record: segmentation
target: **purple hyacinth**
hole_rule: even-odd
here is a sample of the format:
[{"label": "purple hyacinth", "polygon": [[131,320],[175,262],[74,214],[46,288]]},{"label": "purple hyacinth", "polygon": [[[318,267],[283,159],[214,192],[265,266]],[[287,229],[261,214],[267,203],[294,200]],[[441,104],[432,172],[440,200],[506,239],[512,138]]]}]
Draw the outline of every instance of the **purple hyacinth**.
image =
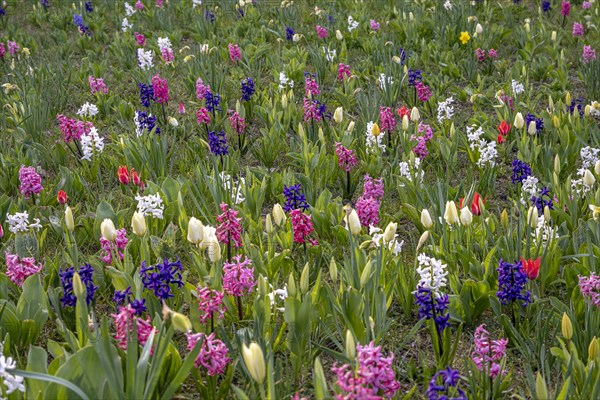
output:
[{"label": "purple hyacinth", "polygon": [[512,163],[512,174],[511,179],[513,184],[518,183],[516,182],[522,183],[527,177],[531,175],[531,167],[526,162],[516,159]]},{"label": "purple hyacinth", "polygon": [[247,79],[242,80],[241,85],[242,101],[249,101],[251,97],[255,92],[255,85],[254,81],[250,78],[245,78]]},{"label": "purple hyacinth", "polygon": [[151,132],[154,128],[157,135],[161,133],[160,127],[157,126],[156,123],[157,118],[148,112],[140,111],[136,111],[136,127],[138,132]]},{"label": "purple hyacinth", "polygon": [[600,276],[595,275],[592,271],[589,277],[578,275],[579,281],[579,285],[582,296],[586,299],[590,301],[590,303],[599,308],[600,308]]},{"label": "purple hyacinth", "polygon": [[525,126],[528,128],[531,122],[535,122],[536,128],[536,134],[540,134],[544,128],[544,123],[542,118],[536,118],[535,114],[529,113],[525,116]]},{"label": "purple hyacinth", "polygon": [[[439,371],[434,375],[430,381],[426,394],[428,400],[467,400],[465,393],[461,389],[457,387],[461,380],[462,379],[459,372],[448,367]],[[455,397],[449,397],[449,395],[455,391]],[[450,388],[456,388],[453,390]]]},{"label": "purple hyacinth", "polygon": [[210,23],[214,23],[216,19],[216,18],[215,14],[208,10],[206,10],[204,15],[206,20],[210,22]]},{"label": "purple hyacinth", "polygon": [[140,104],[144,107],[150,107],[151,102],[154,98],[154,90],[152,85],[150,84],[139,83],[138,86],[140,90]]},{"label": "purple hyacinth", "polygon": [[119,305],[120,306],[125,305],[130,302],[130,298],[133,297],[132,290],[131,286],[129,286],[124,290],[115,290],[113,297],[113,301],[118,310]]},{"label": "purple hyacinth", "polygon": [[286,201],[283,207],[285,212],[290,212],[296,209],[301,209],[305,211],[309,209],[309,204],[307,203],[305,195],[301,192],[301,184],[297,184],[288,186],[284,185],[283,193],[286,198]]},{"label": "purple hyacinth", "polygon": [[208,138],[209,146],[212,153],[216,155],[222,156],[228,154],[228,148],[226,135],[224,130],[217,133],[212,131],[208,133]]},{"label": "purple hyacinth", "polygon": [[[75,271],[75,267],[71,267],[64,270],[60,269],[59,274],[60,279],[63,290],[63,295],[60,300],[63,305],[69,307],[75,307],[77,299],[73,291],[73,279]],[[81,266],[77,272],[86,288],[87,292],[86,297],[86,302],[89,306],[93,300],[95,292],[98,288],[98,286],[94,285],[93,278],[93,274],[94,270],[90,264],[87,263]]]},{"label": "purple hyacinth", "polygon": [[554,209],[553,203],[553,199],[547,187],[543,187],[540,191],[538,197],[534,196],[531,197],[531,200],[534,206],[538,209],[538,213],[542,214],[545,207],[547,207],[552,210]]},{"label": "purple hyacinth", "polygon": [[41,184],[41,178],[34,167],[25,167],[25,165],[22,165],[19,171],[20,189],[21,194],[26,198],[24,199],[29,199],[32,195],[39,194],[43,190],[43,186]]},{"label": "purple hyacinth", "polygon": [[421,70],[417,70],[409,69],[408,72],[408,86],[411,87],[415,87],[416,84],[422,80],[422,72]]},{"label": "purple hyacinth", "polygon": [[225,262],[223,268],[223,291],[226,293],[236,297],[240,297],[252,292],[257,283],[254,277],[254,269],[252,266],[252,260],[244,256],[245,259],[242,262],[242,255],[238,255],[234,257],[234,262]]},{"label": "purple hyacinth", "polygon": [[174,296],[171,285],[175,285],[179,288],[183,287],[182,274],[183,267],[180,260],[170,262],[166,257],[163,262],[153,266],[146,266],[146,261],[142,262],[142,266],[140,273],[144,289],[152,291],[155,296],[160,299],[165,300]]},{"label": "purple hyacinth", "polygon": [[286,40],[291,41],[293,40],[293,35],[294,37],[295,32],[291,27],[287,26],[285,30],[286,38]]},{"label": "purple hyacinth", "polygon": [[89,1],[89,0],[85,2],[85,11],[88,13],[92,13],[94,10],[92,3],[92,1]]},{"label": "purple hyacinth", "polygon": [[209,112],[220,111],[222,110],[220,106],[221,98],[221,96],[217,93],[213,93],[212,91],[208,90],[205,94],[204,96],[205,100],[206,108]]},{"label": "purple hyacinth", "polygon": [[498,288],[497,295],[500,301],[503,305],[507,305],[521,299],[523,307],[528,305],[531,301],[530,292],[524,289],[527,283],[527,276],[521,262],[517,260],[513,265],[500,259],[498,270]]},{"label": "purple hyacinth", "polygon": [[420,318],[433,319],[436,325],[437,330],[440,334],[446,328],[450,326],[449,319],[450,316],[448,312],[449,298],[447,294],[444,294],[437,298],[430,289],[419,286],[414,294],[415,296],[415,304],[419,306],[418,314]]}]

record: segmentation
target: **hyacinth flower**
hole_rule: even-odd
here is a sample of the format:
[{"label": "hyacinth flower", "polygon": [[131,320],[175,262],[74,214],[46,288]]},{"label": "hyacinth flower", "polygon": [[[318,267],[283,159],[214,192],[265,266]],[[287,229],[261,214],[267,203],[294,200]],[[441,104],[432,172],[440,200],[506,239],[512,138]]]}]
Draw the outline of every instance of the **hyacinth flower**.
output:
[{"label": "hyacinth flower", "polygon": [[391,107],[380,107],[380,129],[385,132],[387,132],[388,142],[388,146],[391,146],[391,132],[395,130],[396,125],[396,121],[394,117],[393,112]]},{"label": "hyacinth flower", "polygon": [[126,351],[127,350],[128,340],[133,332],[135,323],[135,330],[137,334],[137,340],[143,347],[152,333],[157,331],[152,325],[150,317],[148,316],[144,319],[136,316],[136,312],[130,303],[128,305],[120,308],[118,314],[111,314],[116,329],[115,339],[119,348]]},{"label": "hyacinth flower", "polygon": [[116,230],[116,235],[114,241],[112,241],[102,236],[101,236],[99,241],[103,252],[101,259],[107,264],[113,264],[113,255],[117,256],[119,261],[123,261],[124,257],[124,251],[129,240],[126,235],[126,231],[125,227],[120,229]]},{"label": "hyacinth flower", "polygon": [[207,336],[206,334],[202,333],[191,334],[189,331],[186,335],[188,343],[187,348],[188,351],[192,351],[195,347],[198,341],[202,339],[202,344],[198,355],[195,360],[194,365],[198,368],[202,367],[206,368],[208,376],[213,376],[225,373],[227,365],[230,361],[228,354],[228,347],[220,340],[215,338],[214,332]]},{"label": "hyacinth flower", "polygon": [[104,81],[102,78],[94,78],[96,77],[90,75],[88,79],[89,80],[90,88],[92,94],[100,93],[107,94],[108,90]]},{"label": "hyacinth flower", "polygon": [[183,286],[182,275],[183,267],[181,262],[179,259],[171,263],[166,257],[161,264],[147,266],[145,261],[142,262],[140,272],[143,288],[153,293],[155,297],[163,301],[168,299],[174,297],[173,289],[173,285],[179,289]]},{"label": "hyacinth flower", "polygon": [[338,66],[338,73],[337,78],[339,81],[343,81],[345,77],[348,78],[352,76],[350,68],[350,66],[342,63],[341,62]]},{"label": "hyacinth flower", "polygon": [[223,268],[223,276],[222,281],[223,291],[228,294],[236,297],[239,319],[243,320],[243,310],[241,301],[241,297],[246,294],[251,293],[256,283],[254,276],[254,269],[252,266],[252,260],[246,257],[242,262],[242,255],[238,255],[233,258],[234,262],[225,262]]},{"label": "hyacinth flower", "polygon": [[34,257],[27,257],[20,259],[18,255],[7,252],[5,254],[6,272],[6,276],[16,285],[21,287],[26,279],[30,276],[37,274],[43,268],[41,263],[36,264]]},{"label": "hyacinth flower", "polygon": [[241,117],[239,113],[236,110],[229,118],[231,128],[237,133],[238,137],[238,142],[239,150],[242,151],[242,135],[244,134],[246,127],[245,119]]},{"label": "hyacinth flower", "polygon": [[311,216],[303,213],[301,209],[295,209],[290,212],[290,216],[293,233],[293,239],[294,243],[302,244],[306,250],[306,242],[307,242],[314,246],[318,245],[318,241],[310,237],[311,233],[314,232],[314,228],[312,222]]},{"label": "hyacinth flower", "polygon": [[584,299],[588,300],[589,302],[597,308],[600,309],[600,276],[596,275],[592,272],[589,277],[579,275],[579,285],[580,291]]},{"label": "hyacinth flower", "polygon": [[242,101],[249,101],[251,97],[255,92],[255,85],[254,81],[250,78],[247,78],[241,81],[241,97]]},{"label": "hyacinth flower", "polygon": [[353,150],[345,148],[341,143],[338,142],[334,145],[336,146],[335,151],[336,155],[338,158],[338,167],[345,171],[347,176],[347,188],[346,186],[348,196],[350,196],[351,186],[351,180],[350,171],[359,164],[355,154]]},{"label": "hyacinth flower", "polygon": [[214,331],[214,324],[215,312],[217,319],[221,319],[224,317],[225,309],[223,302],[224,293],[206,287],[199,287],[197,291],[198,295],[198,308],[200,315],[200,323],[206,323],[210,318],[211,324],[211,332]]},{"label": "hyacinth flower", "polygon": [[457,370],[453,370],[450,366],[439,371],[430,380],[426,394],[428,400],[467,400],[466,394],[458,386],[462,378]]},{"label": "hyacinth flower", "polygon": [[150,84],[138,83],[138,87],[140,91],[140,102],[141,106],[148,108],[150,107],[151,103],[154,99],[154,89],[153,85]]},{"label": "hyacinth flower", "polygon": [[152,84],[154,95],[153,100],[157,103],[162,105],[163,117],[163,123],[166,119],[165,104],[167,104],[169,100],[169,94],[168,83],[166,79],[163,79],[157,74],[152,77]]},{"label": "hyacinth flower", "polygon": [[300,209],[304,211],[309,210],[309,205],[304,194],[302,192],[302,188],[300,183],[295,185],[289,185],[291,186],[284,185],[283,193],[286,199],[283,208],[285,212],[290,212],[296,209]]},{"label": "hyacinth flower", "polygon": [[508,343],[508,339],[504,339],[490,340],[489,332],[485,328],[487,324],[483,324],[476,328],[474,336],[474,349],[470,356],[478,370],[482,371],[492,379],[504,372],[501,365],[498,362],[502,360],[506,354],[506,347]]},{"label": "hyacinth flower", "polygon": [[516,323],[513,304],[517,301],[521,301],[521,306],[526,307],[531,301],[530,291],[525,288],[528,279],[524,268],[521,262],[517,261],[513,264],[506,262],[501,259],[497,270],[498,272],[498,285],[497,296],[503,306],[510,306],[511,316],[514,325]]},{"label": "hyacinth flower", "polygon": [[210,131],[208,134],[208,141],[211,152],[215,155],[222,156],[229,154],[227,140],[224,129],[219,132]]},{"label": "hyacinth flower", "polygon": [[227,251],[228,259],[231,259],[231,248],[232,244],[236,248],[240,248],[242,244],[241,236],[242,228],[240,223],[242,219],[238,217],[238,211],[232,209],[225,203],[221,203],[220,207],[222,212],[216,219],[219,224],[216,229],[216,236],[220,243],[223,243],[227,245]]},{"label": "hyacinth flower", "polygon": [[392,367],[394,356],[392,352],[387,358],[382,354],[381,346],[375,346],[373,341],[364,346],[357,344],[356,349],[356,359],[350,364],[345,364],[339,365],[335,362],[331,370],[336,376],[335,385],[339,388],[340,394],[334,397],[338,399],[370,399],[393,398],[400,388],[400,382],[395,379],[395,374]]},{"label": "hyacinth flower", "polygon": [[311,98],[320,95],[320,89],[318,84],[316,80],[316,76],[311,74],[307,72],[304,73],[305,79],[305,97]]},{"label": "hyacinth flower", "polygon": [[35,199],[35,195],[41,193],[44,187],[41,184],[41,176],[39,175],[34,167],[25,167],[25,165],[21,165],[19,172],[19,178],[20,184],[19,188],[20,192],[26,200],[29,200],[32,195]]},{"label": "hyacinth flower", "polygon": [[115,305],[118,313],[120,306],[131,305],[134,311],[134,315],[142,317],[143,313],[147,312],[147,308],[145,304],[145,299],[133,299],[133,296],[131,286],[128,286],[124,291],[115,290],[112,301],[116,304]]},{"label": "hyacinth flower", "polygon": [[229,54],[231,62],[234,63],[241,60],[242,56],[241,51],[238,45],[236,44],[229,43],[228,46]]},{"label": "hyacinth flower", "polygon": [[[74,292],[73,283],[73,279],[75,272],[75,267],[70,267],[63,270],[61,267],[59,274],[60,279],[63,290],[63,295],[60,300],[64,307],[75,307],[77,300],[77,298]],[[79,268],[77,272],[86,288],[86,302],[89,307],[94,298],[94,294],[98,288],[93,281],[93,276],[94,270],[90,264],[87,263]]]},{"label": "hyacinth flower", "polygon": [[363,188],[363,193],[356,203],[356,208],[361,224],[366,227],[373,225],[374,226],[379,223],[379,208],[384,195],[383,183],[382,178],[376,180],[365,174]]}]

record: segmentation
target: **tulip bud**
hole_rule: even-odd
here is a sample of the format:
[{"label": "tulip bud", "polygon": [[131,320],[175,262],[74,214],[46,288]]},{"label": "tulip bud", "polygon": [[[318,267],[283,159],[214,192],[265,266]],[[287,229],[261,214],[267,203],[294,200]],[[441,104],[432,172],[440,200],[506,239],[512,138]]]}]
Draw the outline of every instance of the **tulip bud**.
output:
[{"label": "tulip bud", "polygon": [[453,121],[450,128],[449,135],[451,140],[454,140],[455,132],[455,128],[454,123]]},{"label": "tulip bud", "polygon": [[338,40],[342,40],[343,38],[343,36],[340,30],[336,30],[336,37]]},{"label": "tulip bud", "polygon": [[589,345],[588,350],[588,361],[592,361],[596,359],[600,354],[600,340],[594,336]]},{"label": "tulip bud", "polygon": [[444,219],[446,220],[447,224],[451,225],[460,221],[459,218],[457,209],[455,203],[452,201],[448,201],[446,204],[445,208]]},{"label": "tulip bud", "polygon": [[585,117],[589,117],[591,111],[591,107],[589,104],[585,106],[584,111],[584,115]]},{"label": "tulip bud", "polygon": [[183,314],[176,312],[172,312],[170,316],[173,326],[174,329],[181,332],[188,332],[192,330],[192,324],[189,318]]},{"label": "tulip bud", "polygon": [[253,341],[248,348],[244,343],[242,350],[242,355],[247,369],[250,375],[258,384],[262,384],[265,380],[266,372],[265,362],[263,352],[259,345]]},{"label": "tulip bud", "polygon": [[189,221],[188,226],[187,240],[191,243],[198,245],[203,240],[204,236],[204,228],[203,224],[199,220],[192,216]]},{"label": "tulip bud", "polygon": [[418,109],[416,106],[411,109],[410,120],[411,120],[416,123],[417,122],[418,122],[420,118],[420,114]]},{"label": "tulip bud", "polygon": [[333,256],[330,262],[329,269],[330,277],[333,282],[336,282],[338,276],[337,265]]},{"label": "tulip bud", "polygon": [[409,128],[409,120],[408,115],[404,115],[402,118],[402,130],[406,132]]},{"label": "tulip bud", "polygon": [[294,277],[292,273],[291,272],[288,278],[288,283],[287,288],[289,296],[293,298],[294,297],[295,297],[297,292],[296,285]]},{"label": "tulip bud", "polygon": [[538,224],[538,220],[539,216],[537,207],[533,206],[535,207],[530,207],[527,214],[527,222],[531,228],[537,228]]},{"label": "tulip bud", "polygon": [[586,169],[584,173],[583,179],[583,183],[588,186],[593,186],[596,180],[594,176],[589,169]]},{"label": "tulip bud", "polygon": [[473,218],[472,212],[470,210],[468,206],[466,206],[461,209],[460,216],[460,220],[462,225],[467,226],[471,225]]},{"label": "tulip bud", "polygon": [[571,339],[573,335],[573,329],[572,324],[570,319],[566,313],[563,313],[562,320],[561,328],[562,332],[562,336],[567,340]]},{"label": "tulip bud", "polygon": [[356,210],[352,209],[351,211],[349,210],[346,211],[347,215],[346,216],[346,228],[354,235],[358,235],[361,233],[362,229],[361,223],[357,213]]},{"label": "tulip bud", "polygon": [[274,227],[272,221],[271,215],[269,214],[267,214],[265,224],[265,229],[268,235],[272,234],[274,231]]},{"label": "tulip bud", "polygon": [[530,25],[529,23],[525,23],[525,30],[528,34],[530,31]]},{"label": "tulip bud", "polygon": [[395,238],[397,229],[397,223],[390,222],[387,226],[384,232],[383,237],[384,242],[388,243],[392,241]]},{"label": "tulip bud", "polygon": [[372,269],[372,262],[369,260],[364,268],[362,273],[360,277],[360,283],[361,287],[364,287],[368,281],[371,275]]},{"label": "tulip bud", "polygon": [[301,35],[297,33],[295,35],[294,33],[292,40],[293,38],[293,42],[297,42],[301,39]]},{"label": "tulip bud", "polygon": [[139,237],[143,237],[144,236],[147,229],[146,224],[145,218],[143,214],[136,211],[133,215],[132,220],[132,229],[134,233],[135,234]]},{"label": "tulip bud", "polygon": [[477,35],[481,35],[483,33],[483,29],[482,25],[478,23],[476,26],[475,31]]},{"label": "tulip bud", "polygon": [[528,129],[528,133],[531,135],[535,135],[537,132],[536,123],[535,121],[531,121],[529,124]]},{"label": "tulip bud", "polygon": [[170,116],[167,119],[167,121],[171,126],[176,127],[178,126],[178,120]]},{"label": "tulip bud", "polygon": [[545,221],[550,221],[551,219],[551,215],[549,206],[546,205],[544,208],[544,217]]},{"label": "tulip bud", "polygon": [[70,207],[71,206],[67,206],[65,210],[65,225],[69,232],[73,232],[74,228],[74,220],[72,211]]},{"label": "tulip bud", "polygon": [[570,92],[567,92],[566,97],[565,95],[565,100],[566,106],[569,106],[571,103],[571,96]]},{"label": "tulip bud", "polygon": [[219,261],[221,258],[221,249],[220,245],[218,241],[214,240],[208,245],[207,250],[208,256],[210,261],[214,263],[215,262]]},{"label": "tulip bud", "polygon": [[334,121],[339,124],[340,123],[343,121],[343,109],[342,107],[338,107],[335,111],[333,117]]},{"label": "tulip bud", "polygon": [[107,218],[102,221],[101,226],[101,233],[102,237],[109,241],[114,242],[115,239],[117,234],[115,226],[112,220]]},{"label": "tulip bud", "polygon": [[556,41],[557,37],[557,33],[556,31],[552,31],[551,35],[551,39],[553,42]]},{"label": "tulip bud", "polygon": [[371,129],[371,134],[376,137],[378,137],[381,132],[379,125],[376,123],[375,122]]},{"label": "tulip bud", "polygon": [[554,172],[556,172],[556,174],[560,174],[561,170],[561,164],[559,155],[558,154],[555,156],[554,163]]},{"label": "tulip bud", "polygon": [[505,229],[508,228],[509,222],[508,214],[506,209],[503,209],[500,220],[502,225]]},{"label": "tulip bud", "polygon": [[282,106],[285,110],[287,108],[288,104],[288,100],[286,95],[285,92],[282,96],[281,100]]},{"label": "tulip bud", "polygon": [[560,121],[557,115],[554,115],[553,120],[553,124],[556,129],[559,129],[560,125]]},{"label": "tulip bud", "polygon": [[547,389],[545,381],[540,372],[537,372],[536,381],[536,391],[537,399],[541,400],[545,400],[549,398]]},{"label": "tulip bud", "polygon": [[524,127],[525,122],[521,113],[519,112],[518,112],[515,117],[514,124],[515,128],[520,129]]},{"label": "tulip bud", "polygon": [[353,121],[351,121],[348,126],[346,131],[347,131],[348,134],[351,134],[352,133],[355,126],[355,122]]},{"label": "tulip bud", "polygon": [[392,61],[398,64],[402,63],[401,62],[401,58],[398,56],[396,55],[392,57]]},{"label": "tulip bud", "polygon": [[425,243],[428,240],[429,236],[429,231],[424,231],[422,235],[421,235],[416,249],[417,253],[419,250]]},{"label": "tulip bud", "polygon": [[307,292],[309,288],[309,267],[308,263],[306,263],[301,273],[300,282],[300,289],[303,294]]},{"label": "tulip bud", "polygon": [[346,357],[352,361],[355,359],[356,355],[356,346],[353,334],[350,330],[347,330],[346,334],[345,349]]},{"label": "tulip bud", "polygon": [[73,276],[73,282],[72,280],[73,288],[73,292],[77,298],[77,299],[84,298],[86,295],[86,287],[83,283],[80,276],[76,271]]},{"label": "tulip bud", "polygon": [[421,222],[423,226],[427,229],[430,229],[433,225],[433,221],[427,209],[423,209],[421,213]]},{"label": "tulip bud", "polygon": [[550,111],[551,114],[554,110],[554,103],[552,98],[549,94],[548,98],[549,104],[548,108]]}]

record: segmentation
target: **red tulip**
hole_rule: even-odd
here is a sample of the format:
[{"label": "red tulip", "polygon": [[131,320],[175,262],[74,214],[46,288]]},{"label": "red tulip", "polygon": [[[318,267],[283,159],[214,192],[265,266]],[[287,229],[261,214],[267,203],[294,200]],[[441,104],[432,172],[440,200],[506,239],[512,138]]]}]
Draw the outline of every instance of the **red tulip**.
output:
[{"label": "red tulip", "polygon": [[183,103],[181,101],[179,104],[179,114],[184,114],[185,112],[185,107]]},{"label": "red tulip", "polygon": [[497,141],[498,144],[503,144],[501,143],[505,142],[504,136],[502,134],[498,134]]},{"label": "red tulip", "polygon": [[0,223],[0,237],[1,239],[4,235],[4,233],[2,225]]},{"label": "red tulip", "polygon": [[68,200],[68,196],[66,192],[63,190],[59,190],[58,194],[57,195],[57,200],[61,205],[65,204]]},{"label": "red tulip", "polygon": [[538,277],[541,263],[541,256],[536,259],[532,259],[526,260],[522,257],[521,258],[521,262],[526,274],[528,279],[530,280],[534,280]]},{"label": "red tulip", "polygon": [[130,172],[130,175],[133,182],[136,186],[140,186],[143,184],[139,175],[137,171],[133,168],[132,168]]},{"label": "red tulip", "polygon": [[[471,203],[471,212],[475,215],[481,215],[481,210],[479,205],[480,199],[481,199],[482,203],[485,203],[486,199],[482,199],[481,198],[480,194],[477,192],[475,192]],[[463,208],[463,198],[460,198],[459,208]]]},{"label": "red tulip", "polygon": [[498,130],[500,134],[504,136],[508,134],[510,132],[511,126],[510,124],[507,124],[506,120],[503,120],[499,126],[498,125]]},{"label": "red tulip", "polygon": [[396,110],[396,111],[400,118],[401,119],[405,116],[407,116],[410,121],[410,117],[411,109],[407,108],[404,104],[402,107]]},{"label": "red tulip", "polygon": [[130,181],[130,178],[127,166],[120,166],[118,169],[118,178],[120,182],[124,185],[128,185]]}]

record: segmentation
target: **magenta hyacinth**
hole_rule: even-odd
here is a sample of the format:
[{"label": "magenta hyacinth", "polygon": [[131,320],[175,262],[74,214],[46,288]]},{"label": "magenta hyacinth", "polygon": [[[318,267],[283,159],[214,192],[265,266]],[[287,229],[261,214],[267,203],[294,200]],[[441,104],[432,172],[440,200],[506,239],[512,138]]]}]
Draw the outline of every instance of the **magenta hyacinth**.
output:
[{"label": "magenta hyacinth", "polygon": [[379,214],[380,202],[374,198],[370,197],[365,197],[361,196],[356,203],[356,209],[361,225],[367,227],[371,225],[376,226],[379,222]]},{"label": "magenta hyacinth", "polygon": [[101,258],[105,263],[110,264],[113,262],[112,256],[114,250],[118,255],[120,260],[124,260],[124,255],[122,250],[124,250],[128,242],[128,238],[126,236],[126,228],[121,228],[116,231],[117,233],[114,245],[107,239],[103,237],[100,238],[100,243],[103,253]]},{"label": "magenta hyacinth", "polygon": [[61,114],[57,114],[57,118],[61,132],[66,143],[69,143],[74,140],[80,140],[83,135],[89,133],[93,125],[89,122],[85,122],[74,119],[68,118]]},{"label": "magenta hyacinth", "polygon": [[39,194],[43,190],[43,186],[41,184],[41,178],[34,167],[25,167],[25,165],[22,165],[19,171],[20,189],[21,194],[26,198],[24,199],[29,199],[31,195]]},{"label": "magenta hyacinth", "polygon": [[154,100],[156,103],[163,104],[168,103],[169,99],[169,94],[168,83],[166,79],[162,79],[157,73],[156,75],[152,77],[152,85],[154,93]]},{"label": "magenta hyacinth", "polygon": [[428,86],[425,86],[422,82],[418,82],[415,86],[415,87],[419,101],[426,102],[430,99],[431,95],[432,95]]},{"label": "magenta hyacinth", "polygon": [[17,255],[6,252],[5,255],[5,260],[7,268],[6,276],[17,286],[22,286],[26,278],[35,274],[42,270],[42,263],[36,264],[35,258],[27,257],[20,259]]},{"label": "magenta hyacinth", "polygon": [[88,79],[92,95],[93,94],[98,93],[102,93],[107,94],[108,90],[105,83],[102,78],[96,78],[90,75]]},{"label": "magenta hyacinth", "polygon": [[328,34],[327,29],[318,25],[316,27],[316,31],[319,38],[322,39],[327,38],[328,36]]},{"label": "magenta hyacinth", "polygon": [[20,50],[20,47],[16,42],[12,41],[8,40],[10,41],[7,41],[7,47],[10,55],[13,56]]},{"label": "magenta hyacinth", "polygon": [[384,186],[382,178],[376,179],[371,178],[369,175],[365,175],[364,179],[363,188],[363,197],[370,197],[374,198],[379,201],[383,199],[384,193]]},{"label": "magenta hyacinth", "polygon": [[345,171],[349,172],[358,165],[358,161],[355,154],[353,150],[347,149],[340,143],[338,141],[335,145],[336,147],[335,152],[338,158],[338,166]]},{"label": "magenta hyacinth", "polygon": [[380,28],[380,23],[372,19],[370,21],[370,28],[375,31],[378,31]]},{"label": "magenta hyacinth", "polygon": [[396,125],[396,121],[394,118],[393,110],[389,107],[380,107],[380,116],[381,130],[384,131],[391,132],[395,130]]},{"label": "magenta hyacinth", "polygon": [[241,51],[238,45],[236,44],[229,43],[228,45],[230,60],[234,63],[242,59]]},{"label": "magenta hyacinth", "polygon": [[231,127],[238,135],[244,133],[246,128],[245,119],[240,117],[239,113],[238,112],[234,112],[229,118],[230,123]]},{"label": "magenta hyacinth", "polygon": [[422,135],[419,136],[411,135],[411,140],[417,140],[417,145],[413,149],[414,154],[418,156],[420,159],[424,159],[428,154],[427,146],[427,142],[433,138],[433,132],[432,128],[428,125],[421,123],[419,123],[418,129],[418,133]]},{"label": "magenta hyacinth", "polygon": [[304,121],[311,121],[309,120],[321,121],[322,116],[317,107],[319,105],[315,101],[311,101],[306,97],[303,98]]},{"label": "magenta hyacinth", "polygon": [[3,59],[5,55],[6,49],[5,51],[5,46],[3,42],[0,42],[0,59]]},{"label": "magenta hyacinth", "polygon": [[202,366],[207,369],[208,376],[213,376],[219,374],[223,374],[230,360],[228,356],[228,347],[220,340],[215,338],[214,332],[207,336],[203,333],[199,333],[193,334],[188,332],[186,335],[188,342],[187,350],[189,351],[193,350],[199,340],[202,339],[202,343],[199,354],[196,358],[195,363],[196,368],[200,368]]},{"label": "magenta hyacinth", "polygon": [[217,318],[223,318],[225,310],[223,303],[224,294],[216,290],[213,290],[207,287],[198,288],[198,309],[200,313],[200,323],[206,323],[210,318],[215,316],[215,312]]},{"label": "magenta hyacinth", "polygon": [[600,276],[598,276],[593,273],[588,277],[579,275],[579,285],[582,296],[586,299],[592,304],[598,308],[600,308]]},{"label": "magenta hyacinth", "polygon": [[489,333],[485,328],[485,323],[477,327],[474,336],[474,350],[471,355],[472,359],[476,366],[481,371],[486,371],[491,378],[493,378],[502,373],[501,366],[497,361],[499,361],[505,356],[508,339],[490,340]]},{"label": "magenta hyacinth", "polygon": [[305,81],[305,96],[309,98],[309,95],[316,96],[320,95],[320,89],[318,84],[316,81],[316,79],[308,74],[306,74]]},{"label": "magenta hyacinth", "polygon": [[225,262],[223,269],[223,280],[222,284],[224,292],[235,297],[240,297],[248,293],[251,293],[256,283],[254,276],[254,269],[252,266],[252,260],[245,257],[245,261],[241,261],[242,255],[238,255],[234,257],[234,262]]},{"label": "magenta hyacinth", "polygon": [[200,78],[198,78],[196,82],[196,96],[198,100],[203,100],[208,92],[212,91],[211,90],[210,86],[204,83],[204,81]]},{"label": "magenta hyacinth", "polygon": [[241,234],[242,228],[240,224],[241,218],[238,218],[238,211],[231,209],[225,202],[220,205],[222,212],[217,218],[219,224],[216,229],[216,234],[218,241],[225,244],[232,243],[234,247],[238,248],[242,246]]},{"label": "magenta hyacinth", "polygon": [[202,107],[196,111],[196,115],[197,121],[200,124],[205,124],[203,125],[209,124],[211,120],[211,116],[206,108]]},{"label": "magenta hyacinth", "polygon": [[116,329],[115,340],[117,341],[118,347],[124,350],[127,350],[127,344],[128,338],[133,330],[133,323],[136,323],[137,339],[142,346],[145,345],[151,333],[156,330],[151,323],[150,316],[143,319],[135,316],[135,310],[130,303],[126,307],[119,307],[119,314],[111,314]]},{"label": "magenta hyacinth", "polygon": [[318,240],[308,237],[314,230],[311,216],[305,214],[299,209],[295,209],[290,212],[291,221],[293,233],[293,239],[294,243],[303,244],[308,242],[312,245],[318,245]]},{"label": "magenta hyacinth", "polygon": [[165,47],[161,49],[161,56],[164,62],[168,64],[174,61],[174,55],[171,49]]},{"label": "magenta hyacinth", "polygon": [[566,17],[567,16],[569,16],[571,8],[571,6],[569,2],[563,0],[561,6],[561,14]]},{"label": "magenta hyacinth", "polygon": [[136,32],[134,33],[135,37],[136,43],[139,47],[140,46],[144,47],[146,43],[146,39],[144,35],[140,33]]},{"label": "magenta hyacinth", "polygon": [[494,49],[489,49],[488,51],[488,55],[490,59],[496,59],[497,57],[497,51]]},{"label": "magenta hyacinth", "polygon": [[583,37],[584,35],[584,28],[582,24],[575,22],[574,22],[572,31],[572,35],[576,37]]},{"label": "magenta hyacinth", "polygon": [[595,50],[590,46],[592,45],[584,45],[583,49],[582,60],[584,64],[588,64],[592,61],[596,60],[596,54]]},{"label": "magenta hyacinth", "polygon": [[343,81],[345,76],[346,77],[350,78],[352,75],[351,76],[350,66],[342,63],[341,62],[338,66],[338,74],[337,78],[339,81]]},{"label": "magenta hyacinth", "polygon": [[486,55],[486,51],[480,48],[477,48],[475,51],[475,55],[478,61],[481,62],[485,61]]}]

